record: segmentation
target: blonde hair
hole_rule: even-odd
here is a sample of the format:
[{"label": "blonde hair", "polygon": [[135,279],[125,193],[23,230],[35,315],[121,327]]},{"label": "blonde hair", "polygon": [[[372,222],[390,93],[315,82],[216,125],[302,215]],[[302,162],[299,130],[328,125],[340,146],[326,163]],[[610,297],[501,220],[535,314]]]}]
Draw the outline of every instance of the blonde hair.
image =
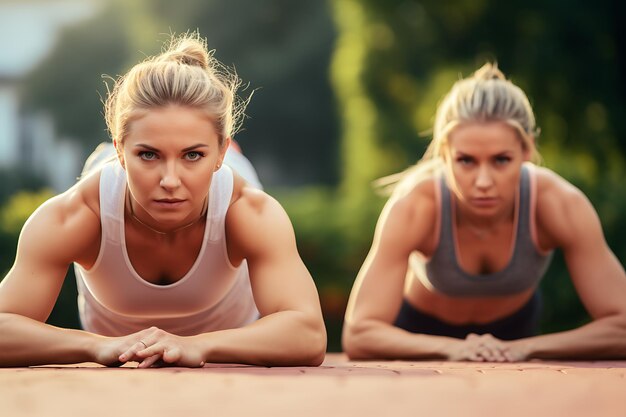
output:
[{"label": "blonde hair", "polygon": [[517,86],[507,79],[494,63],[486,63],[471,76],[456,82],[438,106],[433,127],[433,137],[424,155],[417,163],[406,170],[377,180],[376,185],[382,187],[385,192],[403,196],[424,179],[440,174],[443,170],[445,153],[449,135],[455,127],[465,122],[479,122],[502,121],[514,128],[518,133],[524,150],[530,151],[531,160],[539,161],[539,156],[534,143],[534,138],[538,133],[533,112],[526,94]]},{"label": "blonde hair", "polygon": [[214,51],[207,51],[206,40],[201,38],[197,32],[173,36],[161,54],[149,58],[130,69],[127,74],[116,79],[113,88],[109,90],[104,106],[106,123],[112,140],[122,146],[128,133],[131,121],[148,109],[173,104],[206,110],[212,119],[218,134],[220,147],[226,138],[231,137],[239,127],[247,101],[240,100],[236,93],[241,83],[237,75],[223,65],[213,57]]}]

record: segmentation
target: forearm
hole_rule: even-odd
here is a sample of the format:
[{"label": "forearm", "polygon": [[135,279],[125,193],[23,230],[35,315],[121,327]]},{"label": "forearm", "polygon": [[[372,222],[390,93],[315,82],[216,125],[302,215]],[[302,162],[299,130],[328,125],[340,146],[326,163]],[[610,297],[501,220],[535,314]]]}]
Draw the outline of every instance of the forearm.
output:
[{"label": "forearm", "polygon": [[80,330],[58,328],[20,315],[7,313],[0,313],[0,363],[0,367],[28,366],[48,364],[64,364],[94,361],[94,356],[91,348],[97,336]]},{"label": "forearm", "polygon": [[622,316],[612,316],[596,320],[576,329],[528,338],[510,342],[513,346],[525,351],[528,359],[536,358],[541,359],[622,359],[626,358],[626,318]]},{"label": "forearm", "polygon": [[323,322],[321,318],[312,318],[299,311],[281,311],[264,317],[246,327],[220,331],[193,336],[201,348],[206,362],[221,363],[242,363],[267,366],[317,366],[321,364],[324,358],[326,346],[326,334]]},{"label": "forearm", "polygon": [[460,344],[463,340],[447,337],[411,333],[387,323],[369,321],[358,325],[347,326],[344,332],[344,349],[351,359],[448,359],[450,349],[454,346]]}]

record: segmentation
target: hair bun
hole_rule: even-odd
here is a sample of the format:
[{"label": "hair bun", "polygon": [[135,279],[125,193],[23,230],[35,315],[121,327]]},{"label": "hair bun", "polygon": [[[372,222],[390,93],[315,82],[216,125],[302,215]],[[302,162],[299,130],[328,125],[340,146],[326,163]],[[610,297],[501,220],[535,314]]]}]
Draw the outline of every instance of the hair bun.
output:
[{"label": "hair bun", "polygon": [[473,78],[479,80],[506,80],[505,75],[499,69],[496,63],[492,63],[488,62],[482,66],[482,67],[475,71]]},{"label": "hair bun", "polygon": [[173,39],[171,44],[167,46],[167,51],[158,57],[157,61],[166,62],[174,62],[191,66],[197,66],[205,69],[209,69],[209,62],[210,58],[207,52],[205,41],[198,36],[187,35],[177,39]]}]

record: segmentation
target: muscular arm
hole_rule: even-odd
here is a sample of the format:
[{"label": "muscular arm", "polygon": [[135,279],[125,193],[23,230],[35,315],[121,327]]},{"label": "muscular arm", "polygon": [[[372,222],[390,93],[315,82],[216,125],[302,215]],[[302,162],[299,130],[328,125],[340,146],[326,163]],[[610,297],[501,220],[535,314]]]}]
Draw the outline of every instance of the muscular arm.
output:
[{"label": "muscular arm", "polygon": [[94,361],[107,364],[116,363],[118,353],[113,348],[109,353],[95,347],[106,338],[78,330],[64,329],[45,324],[59,294],[68,266],[74,261],[83,261],[88,257],[85,248],[92,247],[99,237],[99,217],[86,203],[84,193],[76,187],[44,203],[27,221],[20,235],[14,265],[0,284],[0,352],[0,366],[26,366],[44,364],[55,364]]},{"label": "muscular arm", "polygon": [[75,231],[94,222],[90,217],[98,217],[85,206],[80,195],[75,190],[53,198],[42,205],[27,221],[20,235],[15,263],[0,285],[0,331],[3,336],[0,340],[0,349],[3,353],[0,357],[0,365],[5,366],[28,365],[47,363],[64,363],[89,360],[84,346],[89,339],[80,332],[56,328],[45,324],[58,295],[69,264],[79,245],[85,243],[81,235]]},{"label": "muscular arm", "polygon": [[550,198],[546,198],[538,208],[538,216],[542,216],[541,225],[545,227],[557,246],[562,248],[569,272],[582,302],[592,317],[593,321],[577,329],[520,340],[511,343],[513,348],[517,348],[529,358],[568,358],[583,359],[626,358],[626,275],[623,267],[606,244],[598,217],[590,202],[579,190],[561,180],[550,189]]},{"label": "muscular arm", "polygon": [[261,191],[245,188],[242,195],[230,208],[226,220],[226,227],[229,257],[234,264],[247,260],[254,300],[261,314],[261,319],[245,327],[207,333],[180,339],[157,332],[154,340],[161,340],[141,353],[142,357],[162,352],[166,362],[192,366],[202,362],[225,363],[243,363],[268,366],[318,366],[323,361],[326,347],[326,335],[317,292],[312,279],[297,251],[294,233],[286,213],[276,201]]},{"label": "muscular arm", "polygon": [[434,231],[436,205],[432,193],[428,194],[428,187],[432,188],[432,183],[424,183],[406,197],[390,200],[385,207],[378,222],[372,247],[358,275],[351,293],[344,324],[343,348],[351,359],[372,359],[377,358],[392,359],[451,358],[451,349],[459,347],[462,342],[452,338],[410,333],[393,325],[400,308],[402,301],[409,256],[411,252],[424,246]]}]

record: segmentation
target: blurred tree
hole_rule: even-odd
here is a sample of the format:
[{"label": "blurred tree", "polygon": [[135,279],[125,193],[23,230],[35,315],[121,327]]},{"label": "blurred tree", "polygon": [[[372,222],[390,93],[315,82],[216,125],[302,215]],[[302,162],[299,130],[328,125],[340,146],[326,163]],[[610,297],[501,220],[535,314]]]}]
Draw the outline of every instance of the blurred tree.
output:
[{"label": "blurred tree", "polygon": [[121,9],[114,7],[117,1],[112,1],[100,15],[74,26],[69,27],[63,31],[55,49],[42,64],[35,68],[25,83],[24,98],[25,106],[29,109],[39,109],[52,113],[59,135],[85,143],[85,155],[99,143],[108,139],[102,112],[101,97],[105,97],[106,89],[101,74],[115,76],[121,72],[122,65],[129,59],[129,36],[123,22]]},{"label": "blurred tree", "polygon": [[272,186],[317,183],[334,184],[337,180],[337,138],[332,93],[328,79],[328,68],[334,35],[332,21],[323,2],[294,3],[284,0],[233,0],[228,2],[191,0],[176,2],[161,0],[141,0],[130,2],[111,0],[101,15],[67,30],[46,62],[33,72],[27,84],[28,104],[32,107],[43,108],[53,113],[60,133],[85,142],[88,149],[106,138],[99,95],[104,96],[106,91],[98,74],[118,75],[146,56],[158,52],[170,33],[179,33],[197,29],[208,39],[209,48],[216,48],[216,57],[227,65],[234,66],[249,88],[241,93],[245,96],[255,93],[247,112],[251,117],[246,120],[242,130],[236,137],[257,168],[265,185]]}]

